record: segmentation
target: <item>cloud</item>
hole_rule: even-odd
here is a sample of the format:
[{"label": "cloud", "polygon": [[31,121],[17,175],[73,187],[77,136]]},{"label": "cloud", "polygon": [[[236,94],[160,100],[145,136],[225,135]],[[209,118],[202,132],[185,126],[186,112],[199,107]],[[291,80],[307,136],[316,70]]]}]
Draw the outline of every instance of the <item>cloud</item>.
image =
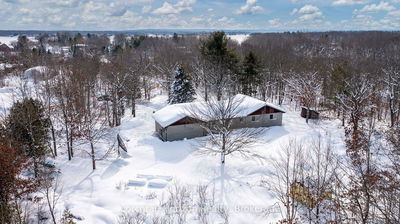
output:
[{"label": "cloud", "polygon": [[[239,5],[234,4],[229,0],[207,1],[185,0],[57,0],[0,0],[0,28],[5,29],[36,29],[101,30],[114,30],[156,28],[173,28],[180,29],[189,28],[216,29],[266,29],[286,31],[291,30],[366,30],[370,29],[383,30],[398,30],[400,26],[400,7],[396,9],[400,0],[296,0],[282,1],[282,4],[269,4],[268,9],[262,7],[265,0],[237,0]],[[345,8],[350,10],[325,14],[324,12],[341,5],[356,5],[361,3],[351,15],[351,7]],[[273,12],[274,17],[262,19],[258,16],[239,16],[243,15],[250,15],[269,10]],[[289,18],[286,9],[295,3],[297,7],[293,9]],[[237,8],[232,9],[232,5]]]},{"label": "cloud", "polygon": [[384,2],[382,1],[378,4],[373,4],[364,6],[359,12],[371,12],[388,11],[392,11],[396,9],[395,7],[391,5],[387,2]]},{"label": "cloud", "polygon": [[324,16],[322,12],[318,7],[311,5],[305,5],[305,6],[299,9],[296,8],[292,10],[291,15],[295,16],[298,15],[297,22],[316,21],[319,21],[323,19],[324,17]]},{"label": "cloud", "polygon": [[193,23],[202,23],[208,20],[205,19],[207,18],[201,17],[192,17],[191,20]]},{"label": "cloud", "polygon": [[316,2],[319,0],[291,0],[291,2],[295,4],[299,3],[312,2]]},{"label": "cloud", "polygon": [[218,18],[218,22],[226,23],[232,21],[232,19],[225,16],[223,18],[222,16],[219,20]]},{"label": "cloud", "polygon": [[353,19],[349,25],[349,26],[353,27],[357,27],[358,29],[371,30],[384,29],[388,30],[392,29],[397,26],[400,25],[395,23],[389,19],[382,19],[378,20],[376,19],[372,16],[371,15],[357,14],[358,15],[354,15]]},{"label": "cloud", "polygon": [[242,15],[245,14],[254,14],[256,13],[264,10],[262,6],[256,5],[258,0],[247,0],[245,5],[244,5],[239,9],[236,12],[236,14]]},{"label": "cloud", "polygon": [[31,1],[29,0],[4,0],[4,2],[11,3],[11,4],[20,3],[28,3]]},{"label": "cloud", "polygon": [[141,12],[145,14],[150,12],[152,8],[152,6],[150,5],[145,5],[144,7],[143,5]]},{"label": "cloud", "polygon": [[202,15],[194,17],[193,16],[190,20],[191,24],[189,24],[190,28],[196,28],[217,29],[221,29],[222,26],[225,29],[240,29],[249,28],[250,25],[244,25],[235,21],[235,19],[227,16],[217,17],[216,17],[212,15],[211,16],[207,14],[208,15]]},{"label": "cloud", "polygon": [[395,10],[397,11],[392,11],[388,12],[388,15],[394,17],[394,19],[400,19],[400,10]]},{"label": "cloud", "polygon": [[57,0],[48,0],[48,3],[53,4],[60,7],[68,7],[68,8],[80,6],[79,5],[86,2],[88,0],[79,1],[81,0],[61,0],[63,1]]},{"label": "cloud", "polygon": [[163,14],[179,14],[183,12],[189,12],[193,11],[192,6],[192,5],[196,3],[196,0],[180,0],[180,1],[173,5],[171,3],[165,2],[163,3],[162,7],[156,9],[151,13],[160,15]]},{"label": "cloud", "polygon": [[332,5],[337,6],[355,5],[362,4],[366,4],[372,1],[370,0],[335,0],[332,4]]},{"label": "cloud", "polygon": [[268,25],[270,26],[268,27],[275,28],[279,28],[283,27],[283,25],[280,19],[278,18],[274,18],[276,19],[271,19],[267,21]]}]

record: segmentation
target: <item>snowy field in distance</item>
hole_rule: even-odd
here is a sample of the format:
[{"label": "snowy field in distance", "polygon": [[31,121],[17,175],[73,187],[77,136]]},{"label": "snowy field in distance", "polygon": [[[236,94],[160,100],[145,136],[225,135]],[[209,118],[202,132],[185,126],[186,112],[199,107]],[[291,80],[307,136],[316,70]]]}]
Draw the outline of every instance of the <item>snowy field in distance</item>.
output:
[{"label": "snowy field in distance", "polygon": [[233,35],[228,34],[227,36],[232,40],[238,42],[238,44],[242,44],[245,41],[250,37],[250,34],[231,34]]},{"label": "snowy field in distance", "polygon": [[[4,43],[8,45],[9,46],[11,46],[13,42],[17,42],[18,38],[18,36],[0,36],[0,44],[3,44]],[[28,36],[28,38],[30,41],[37,42],[37,41],[34,36]]]},{"label": "snowy field in distance", "polygon": [[0,36],[0,43],[2,44],[4,43],[8,45],[11,45],[12,42],[16,42],[18,40],[18,36]]}]

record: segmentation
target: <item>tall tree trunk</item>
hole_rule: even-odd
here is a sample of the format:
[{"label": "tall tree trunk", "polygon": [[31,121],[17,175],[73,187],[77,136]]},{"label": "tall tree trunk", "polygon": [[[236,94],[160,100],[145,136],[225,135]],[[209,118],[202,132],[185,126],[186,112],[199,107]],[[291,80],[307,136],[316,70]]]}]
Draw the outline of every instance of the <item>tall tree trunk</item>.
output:
[{"label": "tall tree trunk", "polygon": [[93,170],[97,169],[96,168],[95,157],[95,152],[93,142],[91,141],[90,143],[91,147],[91,151],[92,165]]},{"label": "tall tree trunk", "polygon": [[71,157],[74,157],[73,142],[73,131],[71,127],[70,131],[69,140],[70,149]]},{"label": "tall tree trunk", "polygon": [[116,98],[113,99],[112,110],[112,117],[113,117],[112,121],[112,125],[114,126],[118,126],[117,123],[117,118],[118,120],[117,115],[118,117],[117,110],[117,105]]},{"label": "tall tree trunk", "polygon": [[205,94],[204,92],[205,96],[205,100],[207,103],[208,99],[208,89],[207,82],[205,79],[204,84],[204,88]]},{"label": "tall tree trunk", "polygon": [[226,139],[225,134],[222,134],[222,141],[221,156],[221,164],[225,164],[225,158],[226,154],[225,149],[226,151],[225,147],[226,149],[225,143],[226,145]]},{"label": "tall tree trunk", "polygon": [[51,131],[52,134],[53,148],[55,158],[57,155],[57,149],[56,140],[55,131],[54,127],[53,122],[52,123],[50,119]]},{"label": "tall tree trunk", "polygon": [[[67,145],[68,160],[71,160],[72,158],[70,146],[69,141],[69,130],[67,120],[65,120],[64,124],[65,128],[66,139]],[[63,118],[65,119],[67,118]]]},{"label": "tall tree trunk", "polygon": [[35,157],[34,159],[34,163],[33,161],[34,165],[34,177],[37,178],[38,176],[38,163]]},{"label": "tall tree trunk", "polygon": [[346,110],[342,109],[342,125],[344,128],[345,124],[345,111]]},{"label": "tall tree trunk", "polygon": [[134,95],[131,100],[132,104],[132,116],[135,117],[136,117],[136,100]]},{"label": "tall tree trunk", "polygon": [[[46,191],[46,197],[49,209],[50,215],[51,215],[53,224],[57,224],[57,223],[54,212],[54,206],[52,206],[52,204],[49,194],[50,194],[49,190],[51,190],[47,188]],[[54,198],[54,195],[53,196]]]},{"label": "tall tree trunk", "polygon": [[395,116],[396,116],[395,114],[393,102],[393,99],[389,99],[389,103],[390,115],[391,123],[391,127],[394,127],[395,121]]}]

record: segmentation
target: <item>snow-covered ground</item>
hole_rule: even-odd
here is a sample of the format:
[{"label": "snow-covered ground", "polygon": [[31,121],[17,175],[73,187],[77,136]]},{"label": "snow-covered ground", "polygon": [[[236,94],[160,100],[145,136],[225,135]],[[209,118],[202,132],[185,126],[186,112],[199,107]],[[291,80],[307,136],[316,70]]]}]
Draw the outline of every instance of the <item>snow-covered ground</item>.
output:
[{"label": "snow-covered ground", "polygon": [[4,43],[10,46],[11,46],[12,41],[13,42],[16,42],[18,40],[18,36],[0,36],[0,43],[2,44]]},{"label": "snow-covered ground", "polygon": [[[323,120],[306,124],[305,120],[299,116],[299,112],[288,106],[284,107],[287,112],[283,117],[283,126],[265,128],[265,132],[259,137],[257,145],[251,148],[257,156],[246,158],[233,154],[228,156],[224,170],[221,169],[219,156],[207,155],[199,153],[198,139],[170,142],[162,142],[154,133],[154,121],[152,117],[153,112],[166,105],[167,96],[156,96],[149,102],[142,103],[138,105],[136,118],[132,118],[127,110],[120,127],[111,130],[114,136],[119,132],[125,141],[128,152],[119,157],[114,154],[103,160],[97,162],[97,169],[93,172],[91,161],[88,155],[82,151],[77,151],[71,162],[67,160],[65,149],[59,147],[59,155],[54,162],[61,172],[61,183],[63,187],[58,210],[58,216],[66,206],[73,214],[84,219],[78,223],[116,223],[118,216],[124,208],[147,208],[149,216],[152,210],[160,207],[160,201],[165,200],[168,194],[168,189],[176,182],[188,187],[194,192],[198,185],[207,185],[215,191],[215,204],[220,205],[228,205],[233,209],[230,213],[230,223],[234,224],[245,223],[259,223],[276,222],[280,217],[278,202],[265,187],[261,185],[262,180],[267,181],[271,171],[271,161],[292,138],[305,144],[321,135],[323,139],[329,139],[331,143],[339,152],[344,150],[343,136],[344,132],[338,120]],[[8,109],[14,100],[19,97],[18,90],[21,80],[15,77],[4,80],[7,87],[0,88],[0,110]],[[96,150],[100,152],[105,150],[107,144],[99,144]],[[273,213],[266,216],[260,213],[261,209],[269,210]],[[189,216],[189,223],[198,223],[193,216]],[[28,86],[34,85],[30,80]]]},{"label": "snow-covered ground", "polygon": [[[151,102],[139,105],[137,119],[126,116],[118,130],[127,142],[128,154],[117,159],[113,158],[98,163],[98,169],[93,172],[91,168],[91,162],[89,158],[75,158],[71,161],[67,161],[63,156],[59,157],[56,162],[62,173],[63,191],[62,200],[73,213],[84,218],[83,223],[115,223],[118,215],[123,208],[157,208],[161,199],[166,197],[168,187],[177,181],[181,184],[188,186],[194,191],[199,184],[207,185],[215,190],[216,199],[215,203],[227,205],[241,209],[250,208],[251,212],[231,212],[231,223],[262,223],[268,221],[275,221],[280,218],[276,205],[276,201],[265,187],[261,186],[261,180],[267,180],[271,169],[269,161],[279,154],[280,149],[290,140],[294,138],[300,142],[307,142],[319,135],[329,138],[339,151],[344,148],[342,139],[343,131],[338,121],[320,121],[319,124],[313,123],[307,125],[297,112],[289,112],[284,115],[283,126],[266,128],[264,134],[259,138],[259,142],[252,150],[259,155],[250,159],[235,155],[229,156],[222,175],[218,156],[205,155],[198,153],[198,139],[172,142],[163,142],[154,135],[154,121],[151,115],[154,111],[163,107],[167,97],[159,96],[152,99]],[[251,209],[271,209],[275,212],[266,217]],[[189,223],[198,223],[192,219]]]},{"label": "snow-covered ground", "polygon": [[[18,38],[18,36],[0,36],[0,44],[3,44],[4,43],[8,45],[9,46],[11,46],[13,42],[17,42]],[[37,41],[34,36],[28,36],[28,38],[30,41],[37,42]]]},{"label": "snow-covered ground", "polygon": [[0,86],[0,119],[6,114],[13,104],[15,102],[22,99],[23,92],[27,93],[28,92],[33,93],[36,91],[33,91],[35,87],[32,79],[23,79],[20,77],[9,75],[0,81],[1,85]]},{"label": "snow-covered ground", "polygon": [[[250,34],[231,34],[227,35],[230,39],[239,43],[240,44],[247,40],[250,36]],[[12,43],[17,41],[18,40],[18,36],[0,36],[0,44],[4,43],[10,46],[11,46]],[[149,37],[166,37],[170,38],[173,36],[171,35],[162,35],[148,34]],[[28,39],[34,42],[38,42],[37,41],[34,36],[28,36]],[[110,35],[112,36],[109,36],[111,42],[115,41],[114,40],[115,35]]]},{"label": "snow-covered ground", "polygon": [[232,40],[238,42],[238,44],[240,44],[247,40],[250,36],[250,34],[235,34],[229,35],[230,34],[226,35]]},{"label": "snow-covered ground", "polygon": [[[238,42],[236,43],[240,44],[247,40],[250,36],[250,34],[228,34],[227,37],[232,40]],[[173,35],[161,35],[151,34],[147,34],[147,36],[151,37],[168,38],[172,38]],[[110,35],[112,36],[109,36],[111,42],[113,42],[115,37],[115,35]],[[200,37],[200,35],[197,36]]]},{"label": "snow-covered ground", "polygon": [[11,68],[14,66],[12,64],[4,63],[0,63],[0,71],[4,71],[6,69]]}]

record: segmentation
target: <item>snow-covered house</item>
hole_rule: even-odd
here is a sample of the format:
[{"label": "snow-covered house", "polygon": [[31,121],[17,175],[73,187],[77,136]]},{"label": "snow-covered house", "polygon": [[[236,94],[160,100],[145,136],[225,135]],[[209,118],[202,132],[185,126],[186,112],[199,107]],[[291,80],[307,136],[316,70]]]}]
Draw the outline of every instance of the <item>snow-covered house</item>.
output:
[{"label": "snow-covered house", "polygon": [[8,44],[2,43],[4,44],[0,44],[0,56],[4,56],[12,51],[12,48],[7,45]]},{"label": "snow-covered house", "polygon": [[0,52],[11,52],[12,49],[7,44],[3,43],[4,44],[0,44]]},{"label": "snow-covered house", "polygon": [[[198,120],[194,119],[191,110],[202,105],[197,102],[193,103],[186,103],[169,105],[154,113],[153,116],[155,120],[155,130],[158,136],[164,141],[172,141],[199,137],[207,135],[206,129],[205,131],[201,124],[208,121],[202,120]],[[278,126],[282,125],[282,116],[285,111],[281,108],[273,104],[265,102],[249,96],[238,94],[233,99],[240,103],[237,108],[238,112],[232,120],[232,129],[247,128],[254,128],[274,126]]]}]

